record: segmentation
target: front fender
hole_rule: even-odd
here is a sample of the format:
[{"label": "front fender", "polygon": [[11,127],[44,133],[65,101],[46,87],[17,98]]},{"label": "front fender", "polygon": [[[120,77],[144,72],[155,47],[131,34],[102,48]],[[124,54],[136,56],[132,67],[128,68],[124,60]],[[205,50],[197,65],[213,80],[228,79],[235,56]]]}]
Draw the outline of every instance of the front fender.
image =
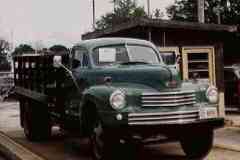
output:
[{"label": "front fender", "polygon": [[98,111],[104,110],[105,111],[110,109],[113,110],[110,106],[109,99],[109,98],[111,94],[116,88],[115,87],[100,85],[102,86],[93,86],[87,89],[83,92],[83,104],[84,106],[84,102],[90,101],[94,103],[96,106]]}]

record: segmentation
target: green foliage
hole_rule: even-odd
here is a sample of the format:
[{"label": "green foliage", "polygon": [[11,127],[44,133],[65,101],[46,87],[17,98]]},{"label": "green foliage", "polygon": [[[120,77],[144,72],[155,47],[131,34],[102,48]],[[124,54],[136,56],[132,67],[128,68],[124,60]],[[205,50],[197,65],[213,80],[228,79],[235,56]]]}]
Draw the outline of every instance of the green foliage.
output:
[{"label": "green foliage", "polygon": [[137,4],[135,0],[117,0],[113,1],[113,2],[115,6],[114,11],[113,13],[108,13],[101,17],[96,23],[96,30],[99,30],[111,27],[116,26],[120,24],[125,23],[136,18],[145,17],[147,17],[147,15],[145,12],[143,7],[137,6]]},{"label": "green foliage", "polygon": [[[218,23],[218,15],[220,12],[221,19],[221,23],[224,24],[240,24],[240,0],[205,0],[205,22],[208,23]],[[167,13],[169,18],[173,20],[190,21],[196,21],[198,20],[197,15],[197,0],[175,0],[175,3],[167,8]]]},{"label": "green foliage", "polygon": [[0,53],[1,55],[5,55],[9,52],[10,48],[10,46],[9,42],[3,39],[0,39]]},{"label": "green foliage", "polygon": [[158,8],[156,9],[155,10],[153,14],[153,17],[157,19],[160,19],[164,17],[164,13],[159,9]]},{"label": "green foliage", "polygon": [[17,55],[24,54],[33,53],[35,51],[30,45],[26,44],[20,44],[19,46],[15,48],[14,53],[13,51],[12,55]]},{"label": "green foliage", "polygon": [[196,0],[179,0],[181,1],[176,0],[175,1],[174,5],[171,6],[167,8],[167,13],[170,19],[174,20],[185,21],[197,21],[197,16],[196,18],[197,11],[197,7]]},{"label": "green foliage", "polygon": [[67,52],[68,50],[65,46],[61,45],[54,45],[48,49],[51,51],[54,52]]}]

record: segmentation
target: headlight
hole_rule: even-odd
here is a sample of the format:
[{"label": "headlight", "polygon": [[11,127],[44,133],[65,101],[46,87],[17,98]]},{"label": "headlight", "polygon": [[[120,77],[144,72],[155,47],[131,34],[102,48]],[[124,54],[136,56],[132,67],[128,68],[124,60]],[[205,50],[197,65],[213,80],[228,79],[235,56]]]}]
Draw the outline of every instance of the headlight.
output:
[{"label": "headlight", "polygon": [[124,108],[126,104],[125,96],[124,92],[120,90],[117,90],[113,92],[110,97],[110,103],[113,109],[119,110],[120,109]]},{"label": "headlight", "polygon": [[218,91],[216,87],[211,86],[207,89],[206,94],[206,96],[210,103],[217,103],[218,101]]}]

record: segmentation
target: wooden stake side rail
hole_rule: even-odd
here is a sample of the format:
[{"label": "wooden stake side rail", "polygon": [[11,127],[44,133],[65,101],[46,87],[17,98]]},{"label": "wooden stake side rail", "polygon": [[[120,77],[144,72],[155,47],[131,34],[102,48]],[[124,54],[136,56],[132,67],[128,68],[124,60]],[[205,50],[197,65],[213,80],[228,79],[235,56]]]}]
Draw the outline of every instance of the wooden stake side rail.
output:
[{"label": "wooden stake side rail", "polygon": [[[63,80],[58,75],[62,73],[61,69],[54,68],[53,63],[53,58],[55,54],[28,54],[30,55],[24,54],[26,55],[16,56],[14,58],[14,80],[16,93],[20,95],[26,96],[30,98],[32,98],[39,101],[43,101],[47,100],[47,96],[57,96],[59,87],[61,84]],[[67,66],[69,58],[68,54],[56,54],[62,56],[63,61]]]}]

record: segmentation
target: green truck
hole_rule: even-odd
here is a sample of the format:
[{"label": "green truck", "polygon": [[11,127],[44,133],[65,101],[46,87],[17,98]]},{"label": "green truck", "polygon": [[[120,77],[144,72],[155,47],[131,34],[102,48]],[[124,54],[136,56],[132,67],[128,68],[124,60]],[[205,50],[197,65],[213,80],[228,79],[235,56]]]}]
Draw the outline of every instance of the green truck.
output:
[{"label": "green truck", "polygon": [[197,158],[203,157],[207,155],[213,145],[214,129],[224,126],[224,117],[219,117],[218,110],[218,92],[217,88],[211,85],[199,83],[197,80],[182,81],[177,70],[173,67],[165,65],[156,47],[150,42],[142,40],[125,38],[101,38],[83,41],[73,47],[69,53],[57,53],[25,54],[14,57],[14,75],[15,91],[18,96],[20,104],[20,115],[21,125],[27,138],[32,141],[45,140],[51,136],[52,127],[56,125],[66,134],[82,137],[89,137],[91,143],[93,156],[96,159],[103,159],[111,154],[111,156],[120,156],[119,146],[131,152],[136,146],[168,140],[173,140],[180,141],[182,148],[188,157]]}]

